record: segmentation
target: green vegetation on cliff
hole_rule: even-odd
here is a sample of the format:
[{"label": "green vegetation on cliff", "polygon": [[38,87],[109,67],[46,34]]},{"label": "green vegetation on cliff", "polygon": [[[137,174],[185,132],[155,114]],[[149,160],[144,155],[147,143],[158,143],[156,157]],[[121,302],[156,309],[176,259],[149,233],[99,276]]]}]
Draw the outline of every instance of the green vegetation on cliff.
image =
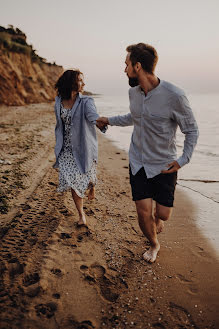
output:
[{"label": "green vegetation on cliff", "polygon": [[43,58],[38,55],[37,54],[35,49],[33,49],[33,46],[28,44],[26,41],[26,36],[24,32],[17,28],[14,28],[13,25],[8,25],[8,28],[3,28],[5,27],[0,26],[0,48],[5,52],[12,52],[25,54],[29,56],[33,62],[37,62],[38,64],[42,63],[56,66],[56,63],[47,63],[46,59]]}]

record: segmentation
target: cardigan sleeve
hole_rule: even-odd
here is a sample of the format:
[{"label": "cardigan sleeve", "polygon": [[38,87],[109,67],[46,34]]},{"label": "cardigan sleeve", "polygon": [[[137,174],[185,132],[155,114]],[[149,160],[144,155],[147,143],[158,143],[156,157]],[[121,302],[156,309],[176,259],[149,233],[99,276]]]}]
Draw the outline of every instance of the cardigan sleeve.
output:
[{"label": "cardigan sleeve", "polygon": [[86,119],[90,122],[94,124],[96,124],[96,121],[99,116],[97,112],[95,104],[93,99],[91,98],[89,98],[86,103],[85,114]]}]

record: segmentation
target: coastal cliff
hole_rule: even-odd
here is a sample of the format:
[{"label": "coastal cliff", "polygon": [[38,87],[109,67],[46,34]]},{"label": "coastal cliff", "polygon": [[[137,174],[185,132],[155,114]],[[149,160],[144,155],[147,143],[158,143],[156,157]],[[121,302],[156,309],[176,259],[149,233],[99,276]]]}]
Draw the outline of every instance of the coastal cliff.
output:
[{"label": "coastal cliff", "polygon": [[63,73],[63,67],[58,65],[49,63],[43,58],[37,55],[36,52],[31,45],[27,44],[26,39],[26,35],[18,29],[14,29],[12,25],[8,28],[0,27],[0,104],[11,105],[23,105],[33,103],[48,102],[54,100],[55,94],[54,85],[57,79]]}]

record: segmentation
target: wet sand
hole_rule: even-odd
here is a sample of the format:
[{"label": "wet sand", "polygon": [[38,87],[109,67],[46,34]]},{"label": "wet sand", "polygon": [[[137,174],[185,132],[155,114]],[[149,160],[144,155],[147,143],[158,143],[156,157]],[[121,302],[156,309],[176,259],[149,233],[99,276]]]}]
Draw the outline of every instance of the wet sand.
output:
[{"label": "wet sand", "polygon": [[69,192],[64,194],[57,193],[58,173],[52,167],[54,160],[53,152],[54,140],[53,130],[55,121],[52,106],[47,104],[39,104],[22,107],[0,107],[1,127],[1,145],[0,158],[6,161],[1,167],[1,192],[5,214],[1,214],[0,271],[1,275],[0,290],[0,328],[12,329],[17,328],[133,328],[218,328],[218,296],[219,266],[216,255],[207,238],[203,236],[197,224],[199,203],[179,186],[177,187],[175,208],[171,219],[166,223],[164,232],[160,234],[161,250],[155,264],[147,264],[141,257],[148,245],[138,226],[134,204],[131,200],[128,171],[128,157],[126,153],[116,148],[103,136],[98,134],[99,146],[98,184],[96,191],[96,199],[92,201],[85,200],[85,210],[89,227],[76,227],[77,215]]}]

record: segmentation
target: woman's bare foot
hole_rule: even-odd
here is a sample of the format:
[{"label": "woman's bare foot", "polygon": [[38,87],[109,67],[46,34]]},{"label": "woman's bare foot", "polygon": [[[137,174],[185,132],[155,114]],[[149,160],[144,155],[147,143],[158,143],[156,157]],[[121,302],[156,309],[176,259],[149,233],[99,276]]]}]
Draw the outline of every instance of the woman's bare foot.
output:
[{"label": "woman's bare foot", "polygon": [[88,196],[88,200],[91,200],[95,198],[95,187],[93,186],[89,189]]},{"label": "woman's bare foot", "polygon": [[151,263],[155,262],[157,255],[160,249],[160,244],[158,243],[156,247],[150,247],[149,250],[146,251],[143,255],[144,260],[145,260],[150,263]]},{"label": "woman's bare foot", "polygon": [[164,228],[164,224],[163,220],[160,219],[156,217],[155,218],[156,225],[157,229],[156,227],[157,231],[157,235],[158,234],[162,232]]},{"label": "woman's bare foot", "polygon": [[82,226],[85,225],[86,227],[87,224],[85,214],[84,213],[81,215],[79,215],[79,220],[77,224],[78,226]]}]

